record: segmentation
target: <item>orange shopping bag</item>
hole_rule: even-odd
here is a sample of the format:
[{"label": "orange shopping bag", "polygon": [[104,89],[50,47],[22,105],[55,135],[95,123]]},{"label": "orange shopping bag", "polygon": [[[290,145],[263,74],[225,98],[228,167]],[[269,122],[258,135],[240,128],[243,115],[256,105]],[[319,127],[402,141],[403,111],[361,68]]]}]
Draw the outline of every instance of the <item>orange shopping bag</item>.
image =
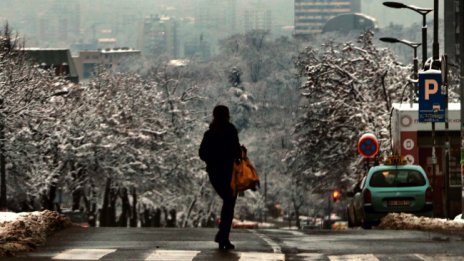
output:
[{"label": "orange shopping bag", "polygon": [[259,178],[257,174],[256,170],[247,156],[247,152],[246,148],[242,145],[241,148],[242,158],[239,162],[235,162],[233,172],[231,183],[232,190],[235,196],[240,192],[243,192],[248,189],[256,190],[259,186]]}]

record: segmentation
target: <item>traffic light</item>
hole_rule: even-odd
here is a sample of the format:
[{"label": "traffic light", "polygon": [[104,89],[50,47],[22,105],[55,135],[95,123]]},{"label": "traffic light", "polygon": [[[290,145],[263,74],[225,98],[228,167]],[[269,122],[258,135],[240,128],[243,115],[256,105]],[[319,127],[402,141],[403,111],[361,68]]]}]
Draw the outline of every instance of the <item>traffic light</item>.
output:
[{"label": "traffic light", "polygon": [[341,198],[341,192],[337,190],[333,190],[335,191],[332,191],[331,196],[333,201],[335,202]]}]

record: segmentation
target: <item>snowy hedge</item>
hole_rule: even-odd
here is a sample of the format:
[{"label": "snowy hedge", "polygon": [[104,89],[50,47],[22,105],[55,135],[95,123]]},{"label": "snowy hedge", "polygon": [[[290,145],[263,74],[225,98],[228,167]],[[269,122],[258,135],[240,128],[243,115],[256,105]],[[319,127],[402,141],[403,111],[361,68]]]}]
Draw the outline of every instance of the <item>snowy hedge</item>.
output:
[{"label": "snowy hedge", "polygon": [[23,213],[18,214],[10,212],[6,212],[0,213],[0,256],[12,255],[16,252],[23,251],[29,251],[45,243],[46,237],[54,232],[62,229],[71,225],[71,221],[66,217],[54,211],[45,210],[41,212]]}]

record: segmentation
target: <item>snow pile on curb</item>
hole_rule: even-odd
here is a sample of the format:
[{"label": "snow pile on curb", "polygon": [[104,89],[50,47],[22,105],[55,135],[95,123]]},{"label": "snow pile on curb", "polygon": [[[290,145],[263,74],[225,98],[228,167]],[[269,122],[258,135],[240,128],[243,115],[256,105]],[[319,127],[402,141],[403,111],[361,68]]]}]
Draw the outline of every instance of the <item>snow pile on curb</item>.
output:
[{"label": "snow pile on curb", "polygon": [[411,214],[403,213],[390,213],[382,219],[380,225],[377,227],[381,229],[404,230],[422,230],[440,232],[464,232],[464,224],[463,222],[444,219],[437,218],[419,217],[415,216]]},{"label": "snow pile on curb", "polygon": [[9,212],[0,213],[0,256],[10,255],[20,251],[28,251],[37,247],[45,242],[47,236],[54,232],[69,226],[72,224],[68,218],[54,211],[45,210],[41,212],[22,213],[18,214]]}]

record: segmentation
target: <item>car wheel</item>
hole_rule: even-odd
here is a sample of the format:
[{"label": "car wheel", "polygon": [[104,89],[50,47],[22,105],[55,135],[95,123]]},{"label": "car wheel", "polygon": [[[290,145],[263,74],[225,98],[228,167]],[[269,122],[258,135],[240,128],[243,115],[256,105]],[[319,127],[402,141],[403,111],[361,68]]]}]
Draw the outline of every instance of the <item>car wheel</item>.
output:
[{"label": "car wheel", "polygon": [[347,215],[348,223],[348,227],[351,228],[355,227],[354,220],[354,219],[351,214],[350,208],[347,208]]},{"label": "car wheel", "polygon": [[372,224],[363,220],[361,226],[363,229],[372,229]]}]

